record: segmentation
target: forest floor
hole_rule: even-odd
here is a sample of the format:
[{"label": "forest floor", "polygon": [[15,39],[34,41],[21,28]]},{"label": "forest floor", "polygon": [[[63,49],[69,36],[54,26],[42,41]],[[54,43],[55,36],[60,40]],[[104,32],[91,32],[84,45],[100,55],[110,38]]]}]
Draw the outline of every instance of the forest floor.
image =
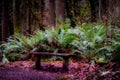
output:
[{"label": "forest floor", "polygon": [[110,63],[103,66],[97,65],[91,65],[87,63],[84,61],[77,62],[73,61],[70,61],[69,70],[68,72],[63,72],[62,69],[62,61],[54,61],[46,62],[42,62],[43,70],[36,70],[33,68],[34,64],[34,62],[32,61],[15,61],[17,62],[12,62],[4,64],[0,62],[0,80],[120,80],[120,64],[112,62],[110,62]]}]

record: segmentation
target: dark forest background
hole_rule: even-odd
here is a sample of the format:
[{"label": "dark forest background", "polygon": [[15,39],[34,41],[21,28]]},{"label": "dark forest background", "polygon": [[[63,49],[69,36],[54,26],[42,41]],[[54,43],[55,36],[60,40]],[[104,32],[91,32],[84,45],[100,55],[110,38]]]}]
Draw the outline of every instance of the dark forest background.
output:
[{"label": "dark forest background", "polygon": [[102,22],[107,23],[111,25],[115,25],[116,23],[120,22],[120,0],[1,0],[0,5],[0,41],[6,41],[9,36],[14,34],[15,33],[21,33],[24,35],[33,34],[33,33],[36,29],[40,29],[44,30],[45,28],[52,27],[52,26],[55,27],[61,24],[63,24],[67,21],[69,21],[72,27],[77,26],[75,25],[81,24],[85,22],[87,23],[92,22]]}]

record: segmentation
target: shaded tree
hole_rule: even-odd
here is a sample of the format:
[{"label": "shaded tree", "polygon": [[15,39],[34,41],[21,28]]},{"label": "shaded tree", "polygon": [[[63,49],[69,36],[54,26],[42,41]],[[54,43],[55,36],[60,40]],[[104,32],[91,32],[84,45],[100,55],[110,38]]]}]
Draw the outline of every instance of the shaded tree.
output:
[{"label": "shaded tree", "polygon": [[2,41],[2,26],[1,22],[2,16],[2,3],[0,3],[0,41]]},{"label": "shaded tree", "polygon": [[2,5],[2,10],[1,14],[2,12],[1,17],[1,24],[2,36],[2,40],[5,41],[6,41],[9,36],[13,34],[13,27],[12,22],[12,18],[10,12],[11,14],[11,3],[12,5],[11,1],[5,0],[0,1],[3,3],[1,3]]},{"label": "shaded tree", "polygon": [[66,3],[65,7],[66,5],[66,17],[70,19],[71,26],[75,27],[76,24],[75,23],[74,18],[73,20],[74,14],[74,0],[66,0],[65,4]]},{"label": "shaded tree", "polygon": [[107,0],[107,3],[109,1],[108,6],[108,12],[109,22],[111,22],[111,24],[115,24],[116,22],[120,22],[120,0],[112,0]]},{"label": "shaded tree", "polygon": [[62,23],[64,23],[65,19],[65,0],[55,0],[55,8],[56,20],[56,26]]},{"label": "shaded tree", "polygon": [[99,8],[98,10],[99,6],[98,0],[89,0],[91,11],[91,21],[93,22],[97,21],[98,17],[98,14],[99,10],[98,12]]},{"label": "shaded tree", "polygon": [[44,13],[43,18],[43,24],[48,27],[55,26],[55,6],[54,8],[55,4],[54,0],[44,0],[44,10],[43,15]]}]

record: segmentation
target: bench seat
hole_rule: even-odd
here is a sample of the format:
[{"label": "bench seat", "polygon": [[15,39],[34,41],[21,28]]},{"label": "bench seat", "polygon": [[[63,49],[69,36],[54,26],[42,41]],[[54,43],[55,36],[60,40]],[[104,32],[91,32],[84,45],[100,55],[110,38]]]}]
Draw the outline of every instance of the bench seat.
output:
[{"label": "bench seat", "polygon": [[73,54],[61,53],[57,53],[43,52],[31,52],[29,53],[35,55],[36,59],[35,64],[35,68],[38,69],[42,69],[41,64],[41,56],[58,56],[63,58],[63,69],[64,71],[68,71],[69,62],[69,58],[73,57],[75,55]]}]

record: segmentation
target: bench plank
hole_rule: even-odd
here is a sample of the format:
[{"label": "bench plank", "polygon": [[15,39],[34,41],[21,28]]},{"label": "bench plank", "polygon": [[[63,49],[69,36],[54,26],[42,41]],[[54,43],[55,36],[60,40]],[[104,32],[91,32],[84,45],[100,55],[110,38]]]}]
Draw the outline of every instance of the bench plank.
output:
[{"label": "bench plank", "polygon": [[60,57],[65,56],[74,56],[74,54],[61,53],[55,53],[43,52],[30,52],[30,54],[40,55],[44,55],[55,56],[62,56]]}]

